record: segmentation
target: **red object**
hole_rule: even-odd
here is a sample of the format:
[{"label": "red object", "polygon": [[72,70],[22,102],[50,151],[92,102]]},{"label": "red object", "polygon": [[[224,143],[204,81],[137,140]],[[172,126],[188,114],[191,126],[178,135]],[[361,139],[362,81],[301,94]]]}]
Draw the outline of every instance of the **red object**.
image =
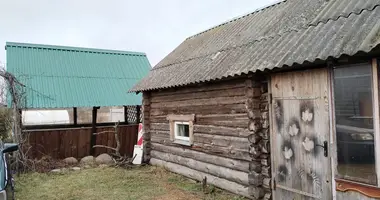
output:
[{"label": "red object", "polygon": [[138,138],[137,145],[138,145],[142,146],[143,144],[143,127],[142,123],[140,123],[138,129]]}]

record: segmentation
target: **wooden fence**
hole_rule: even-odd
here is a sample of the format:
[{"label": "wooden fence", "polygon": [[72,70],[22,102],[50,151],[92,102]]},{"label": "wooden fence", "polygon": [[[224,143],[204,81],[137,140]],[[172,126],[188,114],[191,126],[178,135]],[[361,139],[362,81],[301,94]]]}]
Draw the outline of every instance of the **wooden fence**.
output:
[{"label": "wooden fence", "polygon": [[[82,128],[64,128],[50,129],[24,130],[25,134],[28,134],[28,140],[24,150],[27,150],[29,158],[36,158],[38,159],[44,156],[50,156],[55,159],[62,159],[69,157],[81,158],[90,155],[91,127],[86,127]],[[118,130],[119,139],[121,144],[120,153],[127,156],[132,157],[134,146],[137,142],[138,132],[138,125],[119,125]],[[114,133],[104,133],[96,136],[96,145],[102,145],[116,147],[116,143]],[[103,148],[95,148],[94,156],[104,153],[114,153],[114,150]],[[95,132],[113,131],[115,127],[109,126],[105,127],[97,127]]]}]

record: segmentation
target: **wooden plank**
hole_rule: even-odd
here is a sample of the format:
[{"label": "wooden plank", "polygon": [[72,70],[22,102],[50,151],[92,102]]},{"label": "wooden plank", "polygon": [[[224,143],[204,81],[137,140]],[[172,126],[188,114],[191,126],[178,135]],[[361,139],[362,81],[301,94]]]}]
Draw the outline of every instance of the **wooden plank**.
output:
[{"label": "wooden plank", "polygon": [[67,130],[69,131],[65,131],[64,134],[64,139],[65,143],[64,141],[65,147],[65,157],[70,157],[72,156],[71,151],[71,139],[72,141],[71,136],[72,138],[71,130]]},{"label": "wooden plank", "polygon": [[[114,135],[114,133],[108,133],[104,135],[107,135],[107,142],[106,144],[107,146],[115,148],[117,146],[113,146],[113,141],[115,140]],[[110,154],[110,153],[114,153],[116,152],[110,149],[107,149],[107,153]],[[112,128],[108,129],[110,131],[114,131],[114,129],[110,129]]]},{"label": "wooden plank", "polygon": [[[380,139],[379,135],[380,131],[380,123],[379,102],[379,89],[378,80],[379,82],[378,75],[379,71],[378,70],[378,62],[377,58],[373,58],[372,61],[372,72],[373,92],[373,107],[374,125],[374,129],[376,134],[374,134],[375,148],[375,152],[376,158],[380,158]],[[377,181],[379,187],[380,185],[380,167],[376,167]],[[380,166],[380,159],[375,159],[376,165],[376,166]]]},{"label": "wooden plank", "polygon": [[36,145],[35,152],[36,150],[35,156],[38,160],[39,159],[42,157],[42,153],[43,149],[42,143],[41,139],[42,141],[43,135],[42,136],[41,132],[37,133],[35,135],[36,138],[35,139],[35,147]]},{"label": "wooden plank", "polygon": [[243,185],[247,185],[248,187],[248,173],[246,172],[238,171],[218,165],[211,164],[209,163],[203,162],[193,159],[180,156],[162,152],[154,150],[152,150],[151,153],[152,158],[156,158],[165,161],[170,162],[188,167],[195,170],[199,171],[216,176],[217,177],[221,178],[238,183]]},{"label": "wooden plank", "polygon": [[64,135],[65,131],[61,130],[59,132],[59,157],[60,159],[65,158],[65,138],[64,140],[65,133]]},{"label": "wooden plank", "polygon": [[49,138],[51,145],[52,143],[52,156],[54,159],[58,159],[59,157],[59,131],[50,131],[50,140]]},{"label": "wooden plank", "polygon": [[164,161],[157,159],[153,158],[150,160],[150,164],[160,166],[170,170],[171,171],[199,181],[201,181],[206,177],[208,183],[216,186],[223,189],[227,190],[236,194],[242,195],[246,197],[250,197],[248,193],[248,187],[241,185],[231,181],[213,176],[209,174],[197,171],[187,167],[169,162]]},{"label": "wooden plank", "polygon": [[87,130],[83,129],[82,129],[77,132],[79,132],[78,145],[78,153],[77,157],[80,158],[82,158],[88,155],[89,149],[87,149],[86,144],[87,140],[89,139],[88,132]]},{"label": "wooden plank", "polygon": [[[96,131],[97,115],[97,111],[99,107],[93,107],[92,114],[92,133],[96,133],[98,131]],[[94,155],[95,153],[95,148],[91,148],[96,144],[96,139],[97,135],[91,134],[90,143],[90,155]]]},{"label": "wooden plank", "polygon": [[[271,88],[274,100],[272,104],[273,120],[273,134],[274,151],[272,154],[275,158],[272,166],[275,176],[277,187],[283,189],[274,191],[274,198],[279,199],[284,197],[289,198],[296,198],[299,194],[326,199],[331,199],[331,185],[330,158],[324,157],[323,150],[317,144],[323,144],[324,141],[329,141],[329,121],[328,90],[327,69],[316,69],[318,70],[300,71],[272,75]],[[307,149],[312,147],[312,151]]]}]

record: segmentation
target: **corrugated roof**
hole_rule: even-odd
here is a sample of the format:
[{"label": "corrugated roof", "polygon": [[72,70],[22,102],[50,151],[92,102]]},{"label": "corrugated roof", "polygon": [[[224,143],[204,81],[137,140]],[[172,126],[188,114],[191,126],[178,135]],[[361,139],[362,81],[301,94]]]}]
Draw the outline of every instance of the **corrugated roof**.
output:
[{"label": "corrugated roof", "polygon": [[130,88],[140,79],[146,75],[151,68],[145,53],[83,48],[32,44],[14,43],[6,42],[7,64],[7,71],[15,75],[26,87],[26,108],[57,108],[80,107],[105,106],[136,105],[141,104],[141,96],[126,92]]},{"label": "corrugated roof", "polygon": [[369,52],[380,43],[380,0],[288,0],[265,8],[215,27],[187,39],[152,69],[147,76],[130,91],[141,91],[180,86],[195,83],[215,80],[261,70],[277,68],[319,60],[325,60],[329,57],[339,57],[343,55],[353,55],[360,51]]}]

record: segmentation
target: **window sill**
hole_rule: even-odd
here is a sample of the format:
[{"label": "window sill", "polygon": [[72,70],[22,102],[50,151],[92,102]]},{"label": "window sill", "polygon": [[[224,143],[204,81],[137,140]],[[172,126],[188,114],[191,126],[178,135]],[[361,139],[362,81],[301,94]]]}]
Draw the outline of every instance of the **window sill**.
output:
[{"label": "window sill", "polygon": [[187,146],[191,146],[191,145],[189,141],[176,139],[176,140],[173,141],[173,143],[182,145]]},{"label": "window sill", "polygon": [[380,198],[380,188],[377,187],[364,184],[352,182],[350,181],[339,179],[335,179],[336,183],[336,190],[341,192],[345,192],[350,191],[358,192],[366,196],[373,198]]}]

